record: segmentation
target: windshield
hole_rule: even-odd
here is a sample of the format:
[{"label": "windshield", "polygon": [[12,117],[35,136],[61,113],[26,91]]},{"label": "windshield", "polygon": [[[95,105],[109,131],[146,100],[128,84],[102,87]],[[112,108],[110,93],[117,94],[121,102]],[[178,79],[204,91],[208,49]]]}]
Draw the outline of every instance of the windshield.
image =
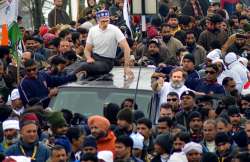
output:
[{"label": "windshield", "polygon": [[[110,103],[111,102],[120,105],[122,101],[126,98],[131,97],[129,98],[134,98],[134,96],[135,90],[129,89],[106,88],[94,87],[73,87],[67,88],[69,87],[65,88],[60,88],[60,92],[56,98],[52,101],[50,107],[54,109],[54,110],[69,109],[75,113],[77,112],[87,116],[91,115],[95,115],[97,114],[102,115],[103,111],[104,104]],[[138,105],[139,109],[145,113],[145,115],[147,114],[148,106],[149,105],[151,100],[152,92],[147,90],[138,90],[138,93],[136,102]]]}]

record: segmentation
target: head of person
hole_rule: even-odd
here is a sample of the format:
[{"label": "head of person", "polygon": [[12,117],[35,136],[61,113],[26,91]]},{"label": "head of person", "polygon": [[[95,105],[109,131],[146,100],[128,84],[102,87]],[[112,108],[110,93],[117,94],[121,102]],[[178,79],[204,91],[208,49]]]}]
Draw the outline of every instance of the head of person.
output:
[{"label": "head of person", "polygon": [[184,91],[181,95],[181,106],[185,111],[189,111],[193,109],[195,105],[195,96],[194,92],[193,92],[189,90],[188,91]]},{"label": "head of person", "polygon": [[236,83],[232,77],[225,77],[222,82],[222,84],[226,91],[232,93],[230,92],[234,92],[236,89]]},{"label": "head of person", "polygon": [[84,141],[85,136],[83,132],[83,130],[82,130],[78,127],[70,127],[67,132],[66,135],[68,138],[70,142],[73,147],[74,148],[78,150],[79,150],[81,146]]},{"label": "head of person", "polygon": [[250,94],[242,96],[241,95],[240,104],[240,108],[245,110],[250,108]]},{"label": "head of person", "polygon": [[204,95],[206,96],[202,96],[198,98],[197,98],[196,102],[197,100],[197,106],[200,108],[202,108],[202,111],[201,111],[203,118],[204,118],[208,117],[209,113],[209,111],[213,109],[213,104],[214,106],[213,101],[213,97],[212,97],[208,95]]},{"label": "head of person", "polygon": [[51,158],[50,156],[51,161],[56,162],[67,162],[68,158],[66,151],[64,147],[60,145],[56,145],[52,147],[51,152]]},{"label": "head of person", "polygon": [[230,123],[234,126],[239,126],[241,121],[240,109],[234,106],[230,106],[228,109],[228,114],[230,121]]},{"label": "head of person", "polygon": [[9,146],[13,144],[18,140],[19,130],[19,121],[15,120],[6,120],[2,123],[3,133],[4,139],[5,141]]},{"label": "head of person", "polygon": [[117,125],[120,129],[125,130],[127,130],[127,132],[129,128],[131,128],[133,121],[133,113],[131,109],[129,108],[125,108],[123,109],[122,109],[118,112],[117,117]]},{"label": "head of person", "polygon": [[11,100],[11,104],[12,108],[17,109],[19,109],[23,107],[22,100],[21,100],[19,92],[17,88],[13,90],[12,91],[10,96]]},{"label": "head of person", "polygon": [[142,118],[138,120],[137,121],[136,125],[137,129],[137,132],[141,134],[142,136],[143,134],[144,140],[148,140],[152,134],[152,123],[150,119],[146,118]]},{"label": "head of person", "polygon": [[68,130],[68,125],[64,117],[62,112],[56,111],[51,113],[50,113],[48,117],[48,123],[49,123],[53,134],[56,135],[66,135],[66,134]]},{"label": "head of person", "polygon": [[142,158],[144,145],[144,137],[139,133],[134,133],[130,135],[130,137],[133,141],[133,144],[132,155],[140,159]]},{"label": "head of person", "polygon": [[127,98],[122,102],[121,107],[121,109],[126,108],[130,108],[132,110],[137,110],[138,108],[138,106],[135,102],[133,98]]},{"label": "head of person", "polygon": [[113,162],[114,157],[112,156],[114,156],[112,152],[110,151],[99,151],[97,155],[98,161],[101,162]]},{"label": "head of person", "polygon": [[167,25],[168,23],[171,27],[172,28],[177,28],[179,23],[178,18],[179,17],[175,14],[170,14],[168,17],[167,21]]},{"label": "head of person", "polygon": [[210,82],[214,82],[218,80],[217,79],[219,71],[218,67],[214,64],[210,64],[212,65],[206,66],[205,71],[205,75],[206,73],[205,77],[206,81]]},{"label": "head of person", "polygon": [[173,106],[172,107],[173,112],[175,112],[175,113],[179,111],[179,104],[180,102],[178,94],[175,92],[169,92],[167,96],[167,103]]},{"label": "head of person", "polygon": [[176,152],[181,152],[185,145],[185,144],[189,143],[191,139],[189,134],[185,132],[181,132],[177,133],[175,136],[174,134],[173,141],[173,151]]},{"label": "head of person", "polygon": [[243,47],[244,46],[245,46],[247,39],[245,35],[243,34],[236,34],[236,36],[235,45],[239,48]]},{"label": "head of person", "polygon": [[203,136],[205,141],[212,142],[215,140],[215,136],[217,132],[216,129],[216,121],[211,119],[206,120],[203,124]]},{"label": "head of person", "polygon": [[171,132],[171,128],[172,128],[174,123],[173,122],[171,119],[172,118],[166,117],[161,117],[158,119],[157,128],[157,132],[158,134],[169,133]]},{"label": "head of person", "polygon": [[216,14],[212,15],[210,18],[209,16],[206,22],[207,28],[209,31],[219,31],[221,27],[221,23],[223,20],[222,16],[218,14]]},{"label": "head of person", "polygon": [[230,130],[230,126],[231,128],[229,121],[223,118],[217,118],[216,121],[216,129],[217,133],[222,132],[228,133]]},{"label": "head of person", "polygon": [[245,128],[244,129],[246,133],[248,138],[250,138],[250,120],[247,120],[245,123]]},{"label": "head of person", "polygon": [[60,54],[63,54],[71,50],[71,46],[69,41],[64,39],[61,39],[59,45],[59,50],[58,50]]},{"label": "head of person", "polygon": [[172,87],[176,89],[178,89],[182,87],[184,85],[186,77],[187,77],[187,73],[181,68],[176,68],[172,70],[170,74],[170,82]]},{"label": "head of person", "polygon": [[201,131],[202,127],[202,123],[203,123],[202,119],[202,115],[197,111],[193,111],[188,115],[189,127],[192,131],[197,132]]},{"label": "head of person", "polygon": [[97,155],[89,153],[85,153],[81,156],[80,161],[81,162],[98,162],[98,160]]},{"label": "head of person", "polygon": [[115,159],[123,159],[125,160],[130,158],[131,156],[132,151],[133,147],[133,141],[129,136],[125,136],[124,135],[120,136],[116,139],[115,144]]},{"label": "head of person", "polygon": [[190,143],[185,144],[184,148],[181,150],[185,153],[188,160],[188,162],[200,162],[202,158],[202,155],[203,153],[201,144],[193,142],[188,142]]},{"label": "head of person", "polygon": [[26,74],[28,78],[36,79],[37,77],[37,71],[38,73],[37,65],[35,61],[31,59],[31,60],[28,61],[24,63],[25,71]]},{"label": "head of person", "polygon": [[47,48],[51,50],[53,55],[56,55],[58,53],[60,41],[61,39],[57,37],[58,38],[55,38],[49,41],[47,47]]},{"label": "head of person", "polygon": [[51,60],[50,65],[51,63],[51,73],[53,74],[57,74],[62,72],[66,66],[66,62],[67,64],[66,60],[61,56],[58,55],[54,56]]},{"label": "head of person", "polygon": [[183,69],[187,72],[193,71],[195,68],[195,60],[193,55],[191,54],[188,54],[184,55],[182,62]]},{"label": "head of person", "polygon": [[39,36],[28,36],[26,39],[25,43],[26,49],[31,51],[35,51],[40,48],[42,47],[43,43],[42,37],[41,39]]},{"label": "head of person", "polygon": [[172,146],[171,138],[169,134],[161,134],[157,136],[154,143],[154,150],[157,155],[170,154],[170,153]]},{"label": "head of person", "polygon": [[159,41],[155,38],[154,38],[150,40],[148,44],[148,51],[151,56],[158,54],[159,54],[160,49],[160,45]]},{"label": "head of person", "polygon": [[187,31],[191,30],[192,28],[192,26],[191,17],[186,15],[179,16],[179,17],[178,21],[179,19],[179,24],[182,30]]},{"label": "head of person", "polygon": [[221,30],[225,31],[226,33],[228,30],[228,26],[226,22],[224,21],[222,21],[221,24]]},{"label": "head of person", "polygon": [[226,66],[230,67],[228,66],[230,65],[238,60],[237,57],[237,56],[234,52],[230,52],[227,54],[226,55],[224,59],[224,61],[226,65]]},{"label": "head of person", "polygon": [[21,60],[22,58],[22,62],[23,64],[28,61],[32,59],[33,58],[32,53],[31,51],[27,51],[23,52],[22,56]]},{"label": "head of person", "polygon": [[92,154],[96,155],[97,153],[97,146],[96,139],[92,136],[87,136],[84,141],[82,147],[82,152],[85,154]]},{"label": "head of person", "polygon": [[[109,120],[111,124],[112,124],[116,125],[117,123],[117,115],[120,110],[120,108],[118,104],[114,103],[106,103],[108,104],[104,104],[103,111],[103,116]],[[111,112],[113,113],[110,113]]]},{"label": "head of person", "polygon": [[218,73],[220,74],[225,70],[224,61],[221,59],[215,59],[217,60],[213,60],[212,63],[213,64],[215,64],[218,68]]},{"label": "head of person", "polygon": [[38,139],[38,126],[36,122],[35,121],[27,120],[22,120],[22,122],[21,120],[19,124],[20,130],[20,137],[23,142],[27,144],[34,144]]},{"label": "head of person", "polygon": [[61,7],[63,6],[63,0],[54,0],[54,4],[55,6],[60,8]]},{"label": "head of person", "polygon": [[110,123],[108,119],[104,117],[98,115],[94,115],[94,116],[89,117],[88,121],[88,125],[90,129],[91,133],[91,135],[92,135],[97,139],[99,139],[103,137],[106,137],[109,131]]},{"label": "head of person", "polygon": [[59,38],[63,40],[66,40],[71,43],[72,41],[72,34],[70,30],[69,29],[66,29],[62,30],[59,34]]},{"label": "head of person", "polygon": [[170,25],[169,25],[165,23],[161,25],[161,30],[160,35],[162,36],[162,40],[166,43],[169,41],[172,36],[171,31],[172,30]]},{"label": "head of person", "polygon": [[196,43],[196,39],[195,35],[193,31],[187,31],[186,33],[185,42],[188,48],[193,47],[194,47],[194,46]]},{"label": "head of person", "polygon": [[225,155],[228,151],[230,149],[232,140],[230,136],[226,133],[224,132],[220,132],[216,134],[215,139],[216,149],[221,156]]},{"label": "head of person", "polygon": [[97,20],[100,28],[103,30],[105,30],[107,28],[110,21],[110,14],[108,10],[101,10],[97,12],[96,15]]},{"label": "head of person", "polygon": [[162,103],[160,107],[160,117],[169,117],[171,120],[174,116],[174,113],[172,109],[173,109],[172,105],[168,103]]}]

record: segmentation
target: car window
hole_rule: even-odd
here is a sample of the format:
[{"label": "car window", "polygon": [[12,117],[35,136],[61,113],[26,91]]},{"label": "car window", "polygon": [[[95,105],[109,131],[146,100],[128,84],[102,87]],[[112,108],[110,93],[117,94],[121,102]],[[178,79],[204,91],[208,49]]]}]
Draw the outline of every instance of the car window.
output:
[{"label": "car window", "polygon": [[[108,88],[92,87],[73,87],[67,88],[65,87],[60,89],[58,96],[51,102],[50,107],[54,109],[55,110],[59,110],[63,109],[63,108],[72,110],[73,112],[77,112],[88,116],[91,115],[97,114],[102,115],[103,109],[104,104],[111,102],[116,103],[120,105],[122,101],[126,98],[131,97],[129,98],[134,98],[134,96],[135,90],[131,89]],[[136,101],[140,110],[142,110],[146,115],[147,113],[149,103],[150,104],[152,93],[152,91],[144,90],[138,90],[137,97],[137,101]]]}]

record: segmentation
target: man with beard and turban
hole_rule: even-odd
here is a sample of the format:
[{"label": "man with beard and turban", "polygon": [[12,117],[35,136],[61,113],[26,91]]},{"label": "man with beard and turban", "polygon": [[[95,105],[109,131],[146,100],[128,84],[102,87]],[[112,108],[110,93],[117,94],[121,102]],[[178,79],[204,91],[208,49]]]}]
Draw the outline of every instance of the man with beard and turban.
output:
[{"label": "man with beard and turban", "polygon": [[189,89],[184,85],[186,77],[187,77],[187,73],[181,68],[177,67],[178,68],[173,69],[170,74],[170,82],[164,82],[164,79],[161,77],[159,77],[157,81],[152,84],[152,89],[160,94],[160,104],[164,102],[166,102],[167,96],[169,92],[176,92],[179,96],[185,91]]},{"label": "man with beard and turban", "polygon": [[15,120],[5,120],[2,125],[3,129],[4,139],[2,143],[0,144],[4,147],[3,148],[5,152],[11,145],[16,143],[18,141],[19,131],[19,121]]}]

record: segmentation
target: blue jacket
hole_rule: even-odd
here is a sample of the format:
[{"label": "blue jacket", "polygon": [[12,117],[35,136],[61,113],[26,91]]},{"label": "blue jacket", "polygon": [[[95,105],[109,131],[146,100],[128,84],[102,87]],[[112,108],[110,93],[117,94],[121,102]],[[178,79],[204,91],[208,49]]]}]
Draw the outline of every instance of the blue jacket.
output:
[{"label": "blue jacket", "polygon": [[196,79],[200,79],[200,77],[197,71],[195,70],[188,72],[188,74],[187,78],[185,82],[186,87],[191,89],[194,90],[197,85],[195,84],[194,84],[193,80]]},{"label": "blue jacket", "polygon": [[55,76],[51,76],[46,73],[41,71],[42,72],[38,72],[37,77],[37,79],[31,79],[25,76],[22,80],[18,88],[19,89],[20,97],[24,105],[25,105],[30,102],[30,100],[35,98],[36,99],[43,104],[44,107],[47,107],[49,103],[50,99],[48,96],[49,92],[48,88],[51,88],[62,85],[66,83],[74,81],[77,79],[75,75],[69,75],[62,77]]},{"label": "blue jacket", "polygon": [[210,94],[212,92],[214,94],[221,95],[225,95],[225,92],[224,87],[216,82],[214,83],[209,83],[204,80],[205,79],[201,79],[196,82],[193,83],[197,85],[195,89],[195,91],[200,92],[202,92],[206,94]]},{"label": "blue jacket", "polygon": [[35,145],[37,145],[38,146],[37,151],[35,156],[35,160],[32,160],[32,162],[46,162],[48,159],[50,155],[49,149],[44,145],[43,144],[38,142],[38,141],[33,144],[27,144],[21,141],[21,140],[16,144],[12,145],[6,152],[6,156],[24,156],[23,152],[21,150],[21,146],[22,146],[27,157],[31,157],[33,153]]}]

